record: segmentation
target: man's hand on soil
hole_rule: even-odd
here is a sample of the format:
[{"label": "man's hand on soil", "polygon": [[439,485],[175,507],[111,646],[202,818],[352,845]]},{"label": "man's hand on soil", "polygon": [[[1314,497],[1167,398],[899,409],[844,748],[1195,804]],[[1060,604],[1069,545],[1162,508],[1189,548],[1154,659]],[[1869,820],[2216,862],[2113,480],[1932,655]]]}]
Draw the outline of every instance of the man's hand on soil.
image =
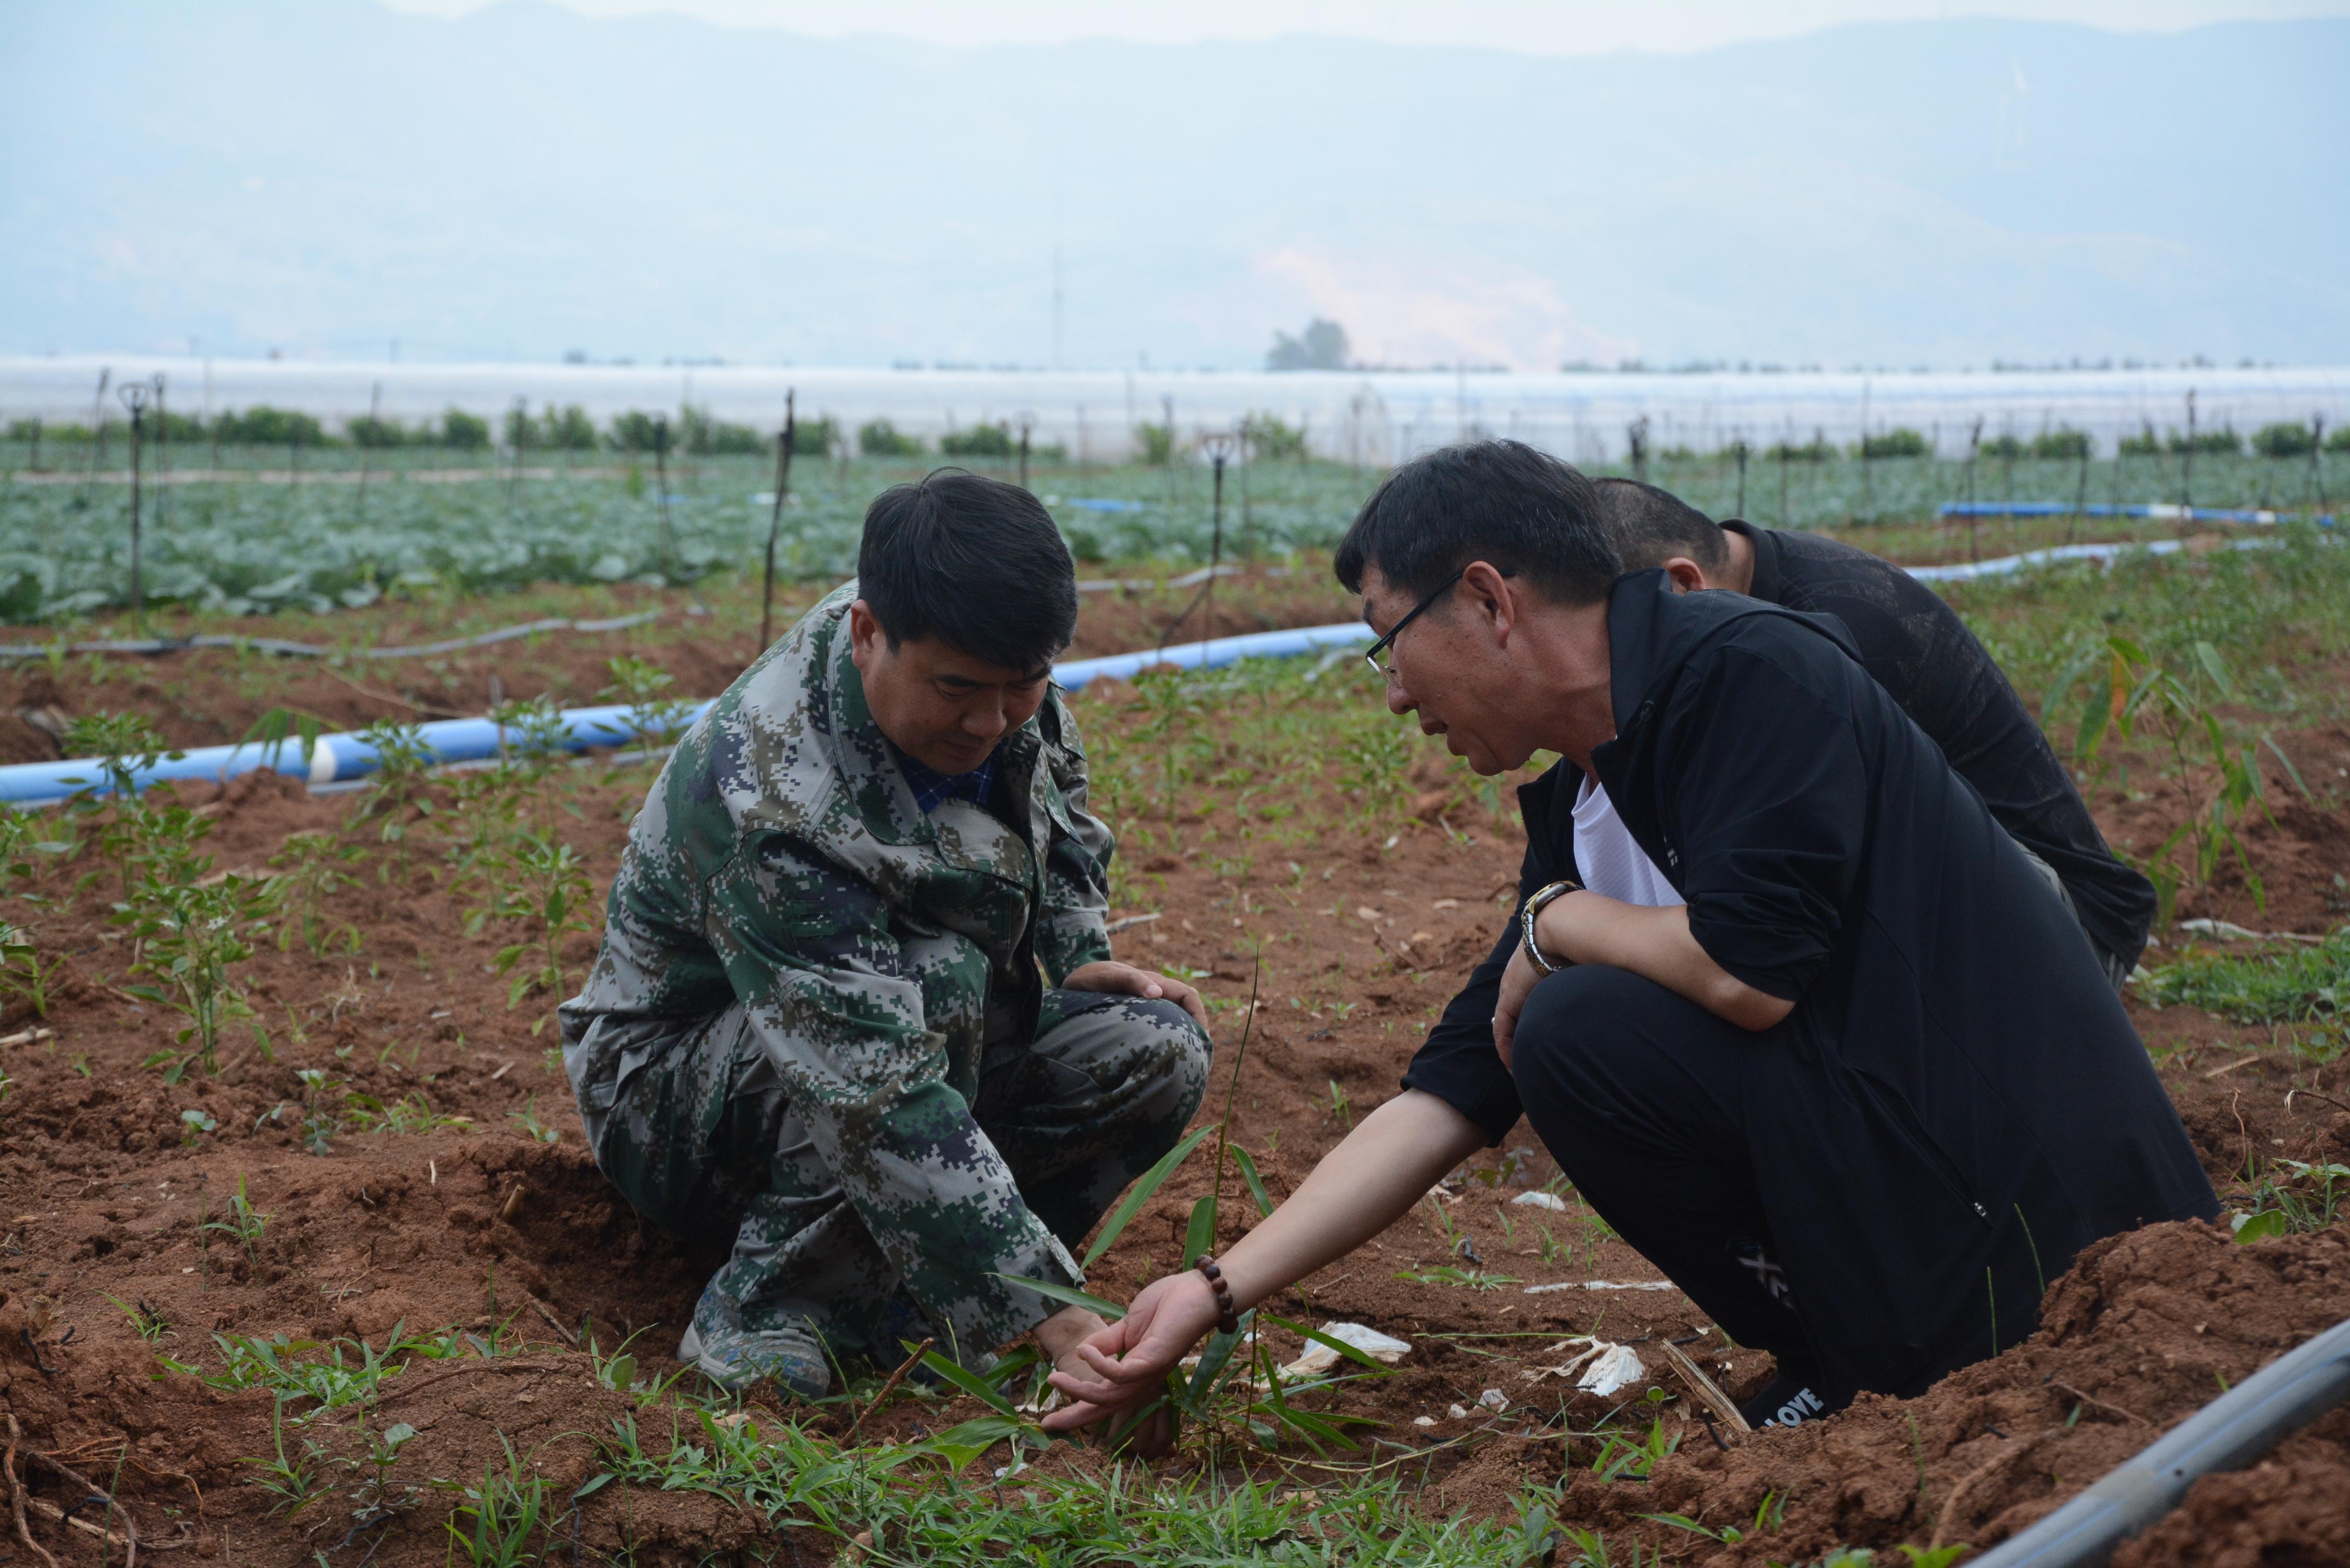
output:
[{"label": "man's hand on soil", "polygon": [[1064,989],[1170,1000],[1179,1004],[1204,1028],[1209,1024],[1206,1011],[1197,990],[1181,981],[1116,961],[1100,961],[1081,966],[1066,976],[1062,983]]}]

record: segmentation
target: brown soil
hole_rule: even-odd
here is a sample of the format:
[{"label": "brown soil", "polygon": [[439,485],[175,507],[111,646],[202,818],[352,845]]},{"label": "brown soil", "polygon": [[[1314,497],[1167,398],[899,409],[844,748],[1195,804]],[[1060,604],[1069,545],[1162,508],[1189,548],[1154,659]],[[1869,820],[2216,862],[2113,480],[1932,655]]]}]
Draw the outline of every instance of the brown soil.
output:
[{"label": "brown soil", "polygon": [[[218,1334],[383,1343],[396,1332],[473,1335],[444,1367],[421,1357],[386,1384],[381,1419],[416,1427],[401,1479],[474,1483],[508,1441],[564,1497],[595,1472],[598,1438],[633,1403],[598,1384],[582,1334],[609,1351],[629,1334],[647,1371],[662,1375],[710,1259],[688,1257],[616,1199],[591,1166],[535,996],[509,1009],[495,926],[473,936],[432,850],[394,887],[370,826],[353,835],[374,856],[333,911],[363,936],[357,952],[261,950],[250,971],[275,1059],[233,1042],[222,1074],[169,1085],[140,1064],[170,1043],[176,1018],[124,993],[130,954],[102,907],[115,893],[97,857],[49,871],[34,890],[58,902],[19,916],[69,967],[46,1022],[14,1003],[0,1028],[54,1032],[0,1048],[10,1086],[0,1152],[0,1407],[22,1426],[32,1535],[65,1563],[96,1560],[97,1539],[49,1522],[92,1482],[121,1496],[147,1542],[185,1539],[192,1555],[259,1563],[440,1563],[451,1492],[353,1542],[348,1500],[273,1517],[249,1459],[271,1454],[271,1400],[158,1368],[158,1355],[219,1376]],[[1713,1443],[1656,1342],[1678,1340],[1735,1397],[1768,1380],[1768,1356],[1730,1347],[1677,1292],[1523,1291],[1532,1283],[1654,1281],[1656,1272],[1588,1218],[1503,1204],[1556,1170],[1523,1129],[1378,1241],[1273,1306],[1283,1314],[1365,1322],[1415,1344],[1396,1376],[1314,1397],[1430,1452],[1417,1467],[1427,1508],[1505,1514],[1518,1488],[1572,1478],[1562,1519],[1692,1562],[1798,1562],[1832,1545],[2001,1540],[2281,1351],[2350,1310],[2350,1239],[2340,1227],[2241,1247],[2207,1227],[2167,1225],[2099,1245],[2052,1287],[2039,1335],[1908,1402],[1871,1398],[1825,1424]],[[1334,826],[1292,875],[1232,873],[1206,855],[1149,857],[1139,867],[1160,919],[1119,935],[1120,955],[1207,972],[1222,1046],[1232,1047],[1253,982],[1261,1000],[1232,1126],[1280,1198],[1395,1084],[1421,1032],[1492,940],[1518,859],[1514,831],[1436,787],[1392,847]],[[2294,1059],[2262,1030],[2131,1003],[2208,1168],[2225,1195],[2256,1159],[2350,1159],[2350,1071]],[[2350,1417],[2337,1412],[2241,1475],[2210,1478],[2125,1563],[2350,1561]],[[1636,1345],[1669,1399],[1656,1414],[1679,1446],[1646,1484],[1596,1479],[1597,1427],[1647,1386],[1602,1402],[1540,1374],[1559,1338],[1591,1333]],[[609,1486],[580,1505],[582,1550],[696,1562],[754,1543],[754,1522],[720,1500]],[[2350,820],[2337,794],[2251,830],[2273,928],[2324,930]],[[354,805],[265,774],[184,796],[209,808],[221,867],[262,867],[294,832],[340,827]],[[323,1157],[303,1148],[301,1068],[317,1068],[389,1106],[407,1096],[459,1123],[412,1133],[341,1131]],[[1095,1289],[1118,1298],[1177,1262],[1181,1220],[1211,1176],[1197,1158],[1167,1185],[1094,1272]],[[646,775],[567,769],[565,836],[607,880]],[[881,1409],[862,1438],[902,1439],[978,1413],[975,1403],[911,1399]],[[1749,1527],[1768,1495],[1783,1506],[1779,1529],[1731,1547],[1642,1516],[1678,1511],[1712,1529]],[[1461,1265],[1448,1224],[1505,1283],[1478,1289],[1399,1276]],[[239,1183],[269,1222],[250,1251],[214,1230]],[[2332,729],[2286,739],[2303,774],[2350,753]],[[339,1457],[360,1452],[359,1416],[348,1410],[310,1428]],[[1106,688],[1085,711],[1097,732],[1125,725],[1121,690]],[[2110,831],[2154,831],[2160,800],[2119,805]],[[1223,1241],[1253,1210],[1228,1183]],[[795,1550],[823,1562],[831,1539],[801,1530]],[[123,1307],[169,1324],[150,1347]],[[1056,1449],[1053,1465],[1087,1467],[1095,1457]],[[1188,825],[1231,824],[1226,805]],[[1221,1114],[1222,1073],[1202,1118]]]}]

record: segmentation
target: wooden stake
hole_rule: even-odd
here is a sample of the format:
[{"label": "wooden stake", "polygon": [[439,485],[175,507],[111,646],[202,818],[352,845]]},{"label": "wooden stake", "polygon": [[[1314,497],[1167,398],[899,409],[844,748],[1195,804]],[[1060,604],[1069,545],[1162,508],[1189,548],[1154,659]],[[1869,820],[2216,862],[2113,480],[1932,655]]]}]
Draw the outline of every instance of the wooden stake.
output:
[{"label": "wooden stake", "polygon": [[934,1346],[935,1337],[924,1338],[909,1357],[894,1370],[874,1398],[852,1423],[842,1441],[843,1445],[855,1437],[866,1419],[879,1408]]}]

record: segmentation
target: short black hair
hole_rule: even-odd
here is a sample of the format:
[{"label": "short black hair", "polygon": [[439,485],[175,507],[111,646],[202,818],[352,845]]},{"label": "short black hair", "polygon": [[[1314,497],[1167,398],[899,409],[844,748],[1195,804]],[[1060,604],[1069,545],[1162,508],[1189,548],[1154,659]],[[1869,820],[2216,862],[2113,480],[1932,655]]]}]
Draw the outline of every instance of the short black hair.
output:
[{"label": "short black hair", "polygon": [[1602,524],[1592,482],[1573,466],[1518,441],[1494,440],[1450,446],[1423,454],[1398,467],[1374,492],[1340,543],[1333,563],[1337,577],[1349,592],[1359,592],[1365,569],[1375,564],[1385,578],[1413,597],[1427,595],[1471,561],[1481,559],[1523,578],[1554,601],[1581,606],[1602,601],[1620,570],[1617,549]]},{"label": "short black hair", "polygon": [[1615,543],[1626,572],[1653,567],[1676,556],[1687,556],[1710,572],[1723,569],[1730,558],[1723,529],[1701,512],[1661,488],[1631,479],[1607,478],[1596,481],[1602,519]]},{"label": "short black hair", "polygon": [[965,654],[1007,669],[1032,670],[1050,663],[1071,642],[1078,614],[1073,558],[1051,516],[1030,490],[956,469],[941,469],[915,483],[896,485],[878,495],[867,511],[858,557],[858,590],[895,649],[903,641],[935,638]]}]

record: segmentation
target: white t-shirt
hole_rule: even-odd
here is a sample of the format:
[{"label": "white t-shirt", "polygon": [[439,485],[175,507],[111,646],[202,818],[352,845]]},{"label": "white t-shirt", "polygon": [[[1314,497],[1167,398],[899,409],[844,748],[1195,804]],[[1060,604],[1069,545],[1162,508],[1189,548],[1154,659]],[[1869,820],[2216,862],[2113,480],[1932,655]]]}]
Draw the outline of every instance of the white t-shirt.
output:
[{"label": "white t-shirt", "polygon": [[1584,775],[1572,812],[1574,853],[1586,889],[1605,897],[1642,907],[1672,907],[1686,902],[1638,846],[1618,817],[1607,794],[1587,774]]}]

